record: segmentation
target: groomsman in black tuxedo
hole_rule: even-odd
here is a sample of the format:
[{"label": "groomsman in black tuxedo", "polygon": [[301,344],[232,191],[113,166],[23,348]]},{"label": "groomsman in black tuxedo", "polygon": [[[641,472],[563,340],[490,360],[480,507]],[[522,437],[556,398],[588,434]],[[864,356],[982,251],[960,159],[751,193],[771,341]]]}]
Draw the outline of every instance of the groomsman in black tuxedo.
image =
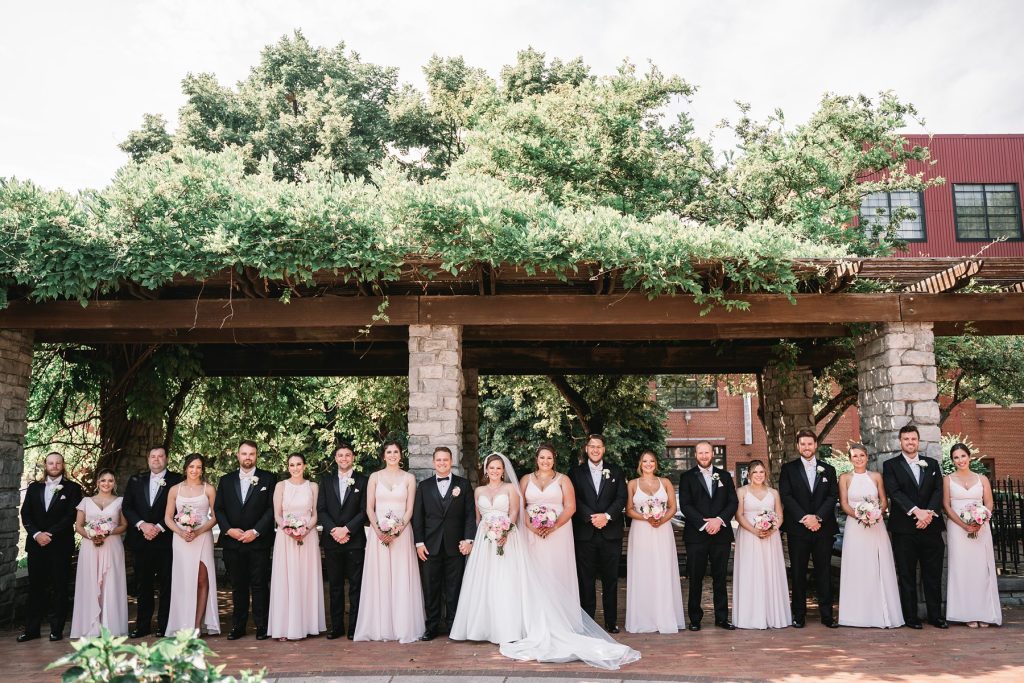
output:
[{"label": "groomsman in black tuxedo", "polygon": [[792,577],[791,609],[794,627],[801,628],[806,624],[806,588],[809,560],[813,560],[816,587],[821,623],[830,628],[837,628],[838,624],[833,615],[833,592],[831,576],[831,561],[833,541],[838,529],[835,513],[838,496],[838,478],[834,468],[816,457],[818,443],[816,434],[810,430],[799,430],[797,434],[797,448],[800,458],[785,463],[780,469],[779,490],[784,508],[783,530],[787,536]]},{"label": "groomsman in black tuxedo", "polygon": [[76,508],[82,498],[82,487],[66,478],[63,455],[52,451],[45,459],[45,481],[29,483],[21,510],[21,518],[27,534],[25,548],[28,558],[29,591],[24,632],[17,639],[18,643],[39,638],[42,617],[54,599],[49,619],[50,627],[49,641],[62,640],[67,615],[69,578],[72,556],[74,552],[74,524],[77,513]]},{"label": "groomsman in black tuxedo", "polygon": [[[335,450],[334,457],[337,468],[323,475],[320,480],[317,504],[317,516],[325,531],[320,540],[325,552],[325,569],[330,588],[330,601],[331,629],[327,635],[327,639],[335,639],[344,635],[352,640],[357,619],[366,543],[366,493],[368,477],[354,470],[354,451],[348,443],[340,443]],[[344,584],[348,581],[349,611],[348,629],[344,629],[345,599]]]},{"label": "groomsman in black tuxedo", "polygon": [[172,556],[171,543],[173,535],[163,525],[168,490],[184,479],[181,475],[167,470],[168,455],[164,446],[152,446],[147,457],[149,472],[131,476],[126,486],[122,503],[122,511],[128,523],[125,545],[133,554],[134,577],[137,593],[137,613],[135,629],[130,632],[130,637],[137,638],[150,634],[154,605],[154,580],[159,588],[159,606],[157,612],[157,635],[162,636],[166,629],[170,606]]},{"label": "groomsman in black tuxedo", "polygon": [[729,620],[727,588],[726,584],[729,558],[733,536],[731,522],[736,513],[738,501],[733,481],[729,473],[724,469],[713,467],[713,448],[709,442],[701,442],[695,445],[695,454],[698,465],[680,474],[679,485],[680,509],[685,516],[684,539],[687,557],[689,631],[700,631],[703,614],[701,603],[704,577],[710,560],[713,590],[715,625],[728,631],[735,628]]},{"label": "groomsman in black tuxedo", "polygon": [[234,640],[245,635],[251,595],[253,617],[256,625],[256,639],[266,640],[269,608],[269,579],[274,533],[273,497],[277,479],[276,474],[256,467],[258,451],[254,441],[242,440],[236,453],[240,468],[221,477],[216,495],[215,512],[221,532],[219,539],[228,575],[232,586],[233,624],[227,639]]},{"label": "groomsman in black tuxedo", "polygon": [[596,611],[596,580],[600,576],[602,588],[602,599],[606,631],[618,634],[617,617],[617,583],[624,531],[624,512],[627,496],[626,478],[620,466],[604,460],[606,447],[603,435],[595,434],[589,436],[585,449],[586,460],[570,470],[569,475],[576,492],[576,511],[572,518],[581,605],[585,612],[593,618]]},{"label": "groomsman in black tuxedo", "polygon": [[[451,472],[453,455],[449,448],[440,445],[433,453],[434,474],[418,484],[412,521],[413,533],[419,559],[426,614],[426,629],[420,640],[430,641],[440,632],[450,632],[457,608],[465,564],[465,557],[471,551],[476,529],[474,499],[470,481]],[[445,609],[442,620],[442,601]]]},{"label": "groomsman in black tuxedo", "polygon": [[942,515],[943,493],[942,474],[938,460],[919,455],[919,432],[915,425],[906,425],[898,431],[902,454],[883,462],[883,481],[891,506],[888,527],[891,537],[903,615],[907,627],[922,629],[918,608],[917,572],[920,567],[929,624],[944,630],[948,625],[941,612],[942,576],[945,548],[942,534],[945,528]]}]

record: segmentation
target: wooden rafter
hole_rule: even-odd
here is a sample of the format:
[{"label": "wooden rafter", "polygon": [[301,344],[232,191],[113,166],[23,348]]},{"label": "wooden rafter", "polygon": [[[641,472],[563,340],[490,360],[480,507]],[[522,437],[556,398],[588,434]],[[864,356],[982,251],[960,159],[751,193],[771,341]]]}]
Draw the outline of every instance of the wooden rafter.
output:
[{"label": "wooden rafter", "polygon": [[983,259],[968,259],[942,271],[919,281],[907,287],[905,292],[932,293],[949,292],[964,286],[971,278],[979,272],[983,264]]},{"label": "wooden rafter", "polygon": [[1017,293],[1024,293],[1024,282],[1018,282],[1009,286],[1005,287],[1003,291]]},{"label": "wooden rafter", "polygon": [[848,288],[851,283],[855,280],[861,269],[861,261],[842,261],[831,268],[822,286],[822,293],[836,293]]}]

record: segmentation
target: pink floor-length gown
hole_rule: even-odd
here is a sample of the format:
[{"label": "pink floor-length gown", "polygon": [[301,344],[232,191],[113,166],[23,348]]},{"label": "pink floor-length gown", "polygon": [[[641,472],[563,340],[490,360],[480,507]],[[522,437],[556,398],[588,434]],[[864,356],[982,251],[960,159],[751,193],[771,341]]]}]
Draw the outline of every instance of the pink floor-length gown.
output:
[{"label": "pink floor-length gown", "polygon": [[[626,631],[633,633],[676,633],[685,626],[677,551],[671,522],[667,522],[656,528],[643,521],[633,520],[629,530],[627,553]],[[663,483],[659,480],[659,488],[654,495],[647,494],[637,485],[633,498],[634,509],[649,499],[657,498],[667,505],[668,495]]]},{"label": "pink floor-length gown", "polygon": [[[396,539],[386,546],[378,540],[370,527],[366,528],[367,538],[359,607],[354,636],[355,641],[397,641],[407,643],[416,641],[425,632],[425,617],[421,583],[411,528],[407,526]],[[404,481],[393,489],[379,482],[375,483],[375,513],[379,520],[389,511],[400,518],[405,516],[408,487]]]},{"label": "pink floor-length gown", "polygon": [[[522,536],[526,537],[528,549],[531,554],[535,568],[545,580],[550,582],[556,590],[570,596],[572,601],[579,603],[579,586],[577,576],[573,532],[571,523],[567,523],[544,538],[525,530]],[[561,515],[563,508],[563,494],[560,481],[564,475],[558,473],[545,489],[539,489],[532,474],[528,476],[528,482],[525,494],[526,510],[532,505],[545,505],[553,509],[556,515]]]},{"label": "pink floor-length gown", "polygon": [[[77,566],[71,632],[71,638],[100,636],[100,627],[106,627],[115,637],[128,634],[128,612],[123,535],[108,536],[101,546],[96,546],[87,539],[82,539]],[[121,513],[122,498],[118,497],[102,509],[88,496],[80,502],[77,509],[84,512],[86,521],[109,519],[114,526],[118,525]]]},{"label": "pink floor-length gown", "polygon": [[[781,538],[778,530],[763,539],[740,526],[736,534],[733,580],[733,623],[737,628],[750,629],[782,628],[791,625],[791,610]],[[777,509],[775,494],[770,490],[761,501],[748,489],[744,495],[744,517],[752,523],[758,514],[764,511]]]},{"label": "pink floor-length gown", "polygon": [[[948,564],[946,618],[951,621],[960,622],[978,621],[991,624],[1002,624],[1002,616],[990,523],[983,524],[976,538],[969,538],[968,532],[952,522],[947,524]],[[979,474],[976,482],[966,489],[954,479],[950,478],[950,502],[954,512],[958,513],[970,503],[983,504],[983,487]]]},{"label": "pink floor-length gown", "polygon": [[[205,567],[209,588],[205,613],[201,631],[212,634],[220,634],[220,626],[217,599],[217,589],[212,530],[207,530],[189,543],[175,533],[172,540],[173,563],[172,573],[171,604],[166,633],[171,635],[182,629],[194,629],[198,595],[198,574],[201,564]],[[191,505],[203,520],[208,518],[210,511],[209,501],[204,491],[196,496],[188,497],[181,495],[180,488],[176,501],[176,513],[180,513],[186,505]]]},{"label": "pink floor-length gown", "polygon": [[[879,523],[870,528],[862,525],[852,516],[848,516],[844,528],[840,577],[839,624],[843,626],[889,628],[896,628],[904,624],[891,542],[884,524]],[[853,473],[847,494],[851,508],[867,500],[879,501],[878,487],[868,473]]]},{"label": "pink floor-length gown", "polygon": [[[314,527],[303,539],[302,545],[279,529],[275,538],[271,579],[268,630],[270,636],[276,638],[300,639],[310,635],[316,635],[326,630],[320,549],[317,532]],[[286,516],[291,514],[304,520],[307,526],[312,519],[314,500],[312,488],[309,482],[297,485],[285,480],[277,486],[283,486],[282,503],[282,513]]]}]

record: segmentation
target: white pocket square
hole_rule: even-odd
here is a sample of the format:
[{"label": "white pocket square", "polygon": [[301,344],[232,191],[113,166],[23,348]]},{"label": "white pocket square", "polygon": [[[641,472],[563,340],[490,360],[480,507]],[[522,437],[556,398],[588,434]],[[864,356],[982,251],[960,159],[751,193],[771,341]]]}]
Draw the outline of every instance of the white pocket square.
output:
[{"label": "white pocket square", "polygon": [[266,491],[267,489],[266,487],[262,487],[260,490],[262,493],[262,491]]},{"label": "white pocket square", "polygon": [[66,496],[65,495],[61,495],[60,499],[58,500],[66,500]]}]

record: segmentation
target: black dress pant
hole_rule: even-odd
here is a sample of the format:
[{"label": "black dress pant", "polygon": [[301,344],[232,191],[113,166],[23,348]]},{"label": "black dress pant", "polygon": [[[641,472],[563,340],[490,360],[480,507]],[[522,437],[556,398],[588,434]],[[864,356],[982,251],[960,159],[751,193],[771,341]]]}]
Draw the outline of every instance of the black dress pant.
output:
[{"label": "black dress pant", "polygon": [[596,580],[600,577],[602,588],[602,600],[605,625],[617,625],[617,595],[618,573],[622,550],[622,538],[610,539],[596,534],[586,541],[575,540],[575,549],[581,606],[586,613],[594,619],[596,611]]},{"label": "black dress pant", "polygon": [[426,629],[435,633],[445,630],[450,631],[458,604],[459,596],[465,565],[465,557],[460,553],[449,554],[442,543],[437,554],[429,554],[426,561],[421,564],[421,576],[425,607]]},{"label": "black dress pant", "polygon": [[942,589],[941,584],[945,550],[945,544],[940,533],[901,533],[892,535],[892,546],[897,574],[898,586],[904,620],[907,624],[920,622],[918,607],[917,578],[918,566],[920,568],[928,619],[934,621],[943,617],[941,609]]},{"label": "black dress pant", "polygon": [[833,594],[831,576],[831,560],[833,535],[820,532],[808,536],[796,536],[787,533],[792,577],[791,611],[794,620],[801,621],[806,620],[807,600],[807,576],[809,560],[813,560],[816,595],[819,605],[820,619],[824,621],[833,619]]},{"label": "black dress pant", "polygon": [[[354,635],[358,611],[365,553],[365,547],[357,548],[332,549],[325,551],[325,568],[329,585],[331,632],[337,634]],[[345,621],[345,584],[347,580],[348,586],[348,629],[344,629]]]},{"label": "black dress pant", "polygon": [[72,553],[71,549],[43,547],[28,553],[27,563],[29,583],[28,603],[26,609],[25,634],[39,635],[43,616],[48,614],[51,633],[62,634],[65,626],[68,608],[68,590]]},{"label": "black dress pant", "polygon": [[151,545],[133,552],[134,579],[137,593],[137,606],[136,629],[144,633],[150,632],[155,603],[154,596],[155,589],[159,589],[159,600],[157,612],[157,632],[165,633],[169,615],[172,568],[173,557],[171,547]]},{"label": "black dress pant", "polygon": [[224,548],[223,557],[232,587],[233,614],[232,619],[232,631],[245,631],[249,616],[250,595],[252,606],[252,614],[256,627],[257,633],[266,633],[268,625],[269,601],[269,587],[271,560],[271,552],[269,548],[253,548],[231,549]]},{"label": "black dress pant", "polygon": [[691,624],[699,625],[704,613],[701,606],[703,589],[703,582],[710,560],[713,591],[713,601],[715,622],[720,623],[729,621],[727,585],[726,584],[731,543],[686,543],[688,586],[688,614]]}]

